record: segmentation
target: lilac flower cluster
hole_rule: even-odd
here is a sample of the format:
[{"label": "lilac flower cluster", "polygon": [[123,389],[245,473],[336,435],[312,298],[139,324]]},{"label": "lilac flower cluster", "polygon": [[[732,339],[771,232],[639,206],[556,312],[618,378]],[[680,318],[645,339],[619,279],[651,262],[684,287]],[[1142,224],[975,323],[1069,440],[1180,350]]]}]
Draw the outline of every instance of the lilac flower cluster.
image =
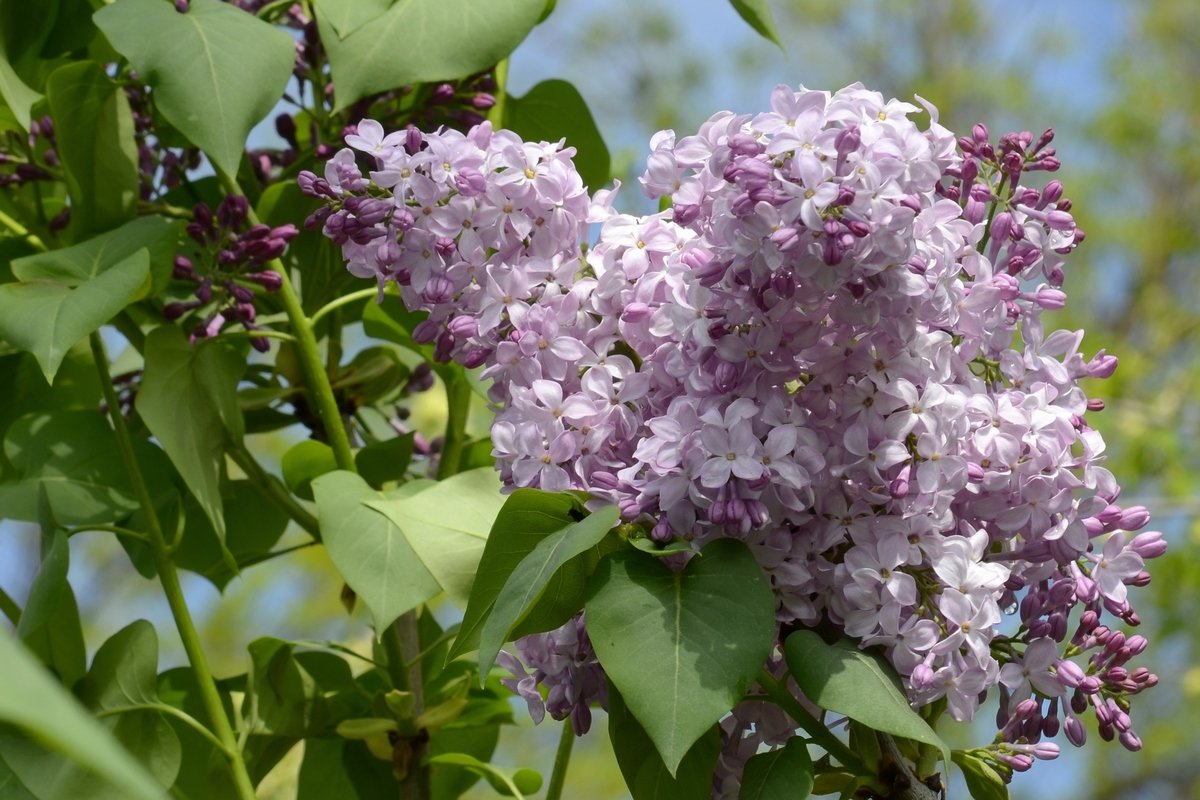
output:
[{"label": "lilac flower cluster", "polygon": [[[272,228],[261,223],[247,227],[249,206],[245,196],[229,195],[222,200],[215,213],[203,202],[196,205],[186,231],[197,247],[192,258],[182,255],[175,257],[173,272],[174,280],[193,285],[191,300],[168,302],[163,309],[164,318],[174,320],[196,311],[205,311],[203,318],[192,328],[191,340],[215,337],[229,323],[239,324],[247,331],[258,330],[254,285],[270,292],[278,290],[282,283],[281,275],[272,270],[259,268],[283,253],[289,241],[298,234],[298,229],[290,224]],[[265,337],[252,337],[251,344],[261,353],[270,348]]]},{"label": "lilac flower cluster", "polygon": [[[968,721],[992,688],[1002,694],[998,738],[989,756],[1004,769],[1020,769],[1058,749],[1040,740],[1065,727],[1069,741],[1083,743],[1078,715],[1091,706],[1105,735],[1137,750],[1127,698],[1157,681],[1148,671],[1125,666],[1146,644],[1099,624],[1104,613],[1136,626],[1127,588],[1149,582],[1143,562],[1164,552],[1162,535],[1146,531],[1146,509],[1118,505],[1119,485],[1101,464],[1105,442],[1086,420],[1104,404],[1086,396],[1078,381],[1111,375],[1116,358],[1080,354],[1082,331],[1045,331],[1041,312],[1062,307],[1065,259],[1082,240],[1058,181],[1029,186],[1029,178],[1058,169],[1052,134],[1008,133],[993,144],[982,124],[961,140],[939,124],[935,108],[924,131],[908,118],[921,109],[854,85],[835,93],[778,87],[766,113],[717,113],[692,136],[658,133],[641,185],[651,197],[670,197],[669,210],[640,218],[613,212],[614,189],[589,198],[562,144],[528,143],[484,123],[468,132],[391,132],[365,119],[320,177],[304,173],[300,185],[328,203],[310,220],[341,246],[353,274],[397,285],[408,307],[430,312],[414,337],[436,344],[437,357],[485,368],[497,414],[491,435],[502,478],[509,486],[588,491],[661,542],[735,536],[750,544],[774,586],[782,629],[831,620],[865,645],[883,645],[917,706],[944,699],[952,718]],[[569,635],[572,624],[522,649],[537,675],[563,675],[547,665],[548,642]],[[601,224],[598,241],[580,257],[588,222]]]}]

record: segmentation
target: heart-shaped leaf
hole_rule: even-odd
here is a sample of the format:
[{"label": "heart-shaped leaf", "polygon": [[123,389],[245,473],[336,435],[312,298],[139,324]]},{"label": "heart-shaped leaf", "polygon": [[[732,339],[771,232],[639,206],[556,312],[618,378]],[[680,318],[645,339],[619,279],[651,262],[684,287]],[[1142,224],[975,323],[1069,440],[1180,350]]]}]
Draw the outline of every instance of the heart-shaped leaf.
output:
[{"label": "heart-shaped leaf", "polygon": [[539,82],[523,96],[509,98],[504,109],[504,126],[528,141],[556,141],[565,138],[567,146],[576,148],[577,152],[574,161],[585,184],[593,189],[602,188],[611,178],[611,164],[609,152],[583,97],[571,83],[558,79]]},{"label": "heart-shaped leaf", "polygon": [[91,61],[76,61],[60,68],[50,75],[46,85],[47,100],[55,123],[57,150],[65,169],[71,200],[71,224],[78,238],[114,228],[134,215],[139,194],[138,153],[134,137],[134,123],[128,100],[122,88],[108,77],[101,65]]},{"label": "heart-shaped leaf", "polygon": [[608,699],[608,732],[617,762],[633,800],[708,800],[712,795],[713,776],[722,741],[719,729],[714,725],[691,746],[674,775],[669,772],[644,729],[630,712],[620,694],[610,684]]},{"label": "heart-shaped leaf", "polygon": [[602,560],[591,580],[585,609],[589,635],[602,666],[658,750],[672,776],[693,744],[738,702],[769,653],[774,633],[774,598],[752,553],[742,542],[722,538],[709,544],[680,572],[673,572],[657,558],[629,548]]},{"label": "heart-shaped leaf", "polygon": [[191,0],[187,13],[181,14],[163,0],[120,0],[97,11],[93,18],[115,49],[132,63],[142,78],[153,88],[156,107],[171,124],[208,155],[221,170],[236,175],[250,129],[269,113],[284,91],[294,66],[295,42],[285,32],[229,4],[213,0]]},{"label": "heart-shaped leaf", "polygon": [[190,344],[180,329],[174,326],[162,326],[148,334],[144,348],[145,364],[142,383],[135,402],[138,413],[165,450],[196,499],[204,509],[219,539],[224,543],[225,525],[220,487],[221,468],[227,436],[240,441],[244,430],[236,389],[246,364],[244,357],[226,342],[206,341]]},{"label": "heart-shaped leaf", "polygon": [[407,0],[394,3],[385,13],[340,38],[328,17],[317,16],[321,39],[329,57],[336,89],[336,110],[344,109],[367,95],[414,83],[454,79],[489,69],[512,52],[539,20],[546,0]]},{"label": "heart-shaped leaf", "polygon": [[312,487],[317,503],[323,542],[338,571],[371,612],[377,632],[382,632],[400,615],[435,596],[442,590],[438,581],[421,560],[400,527],[386,516],[368,506],[368,502],[382,500],[385,496],[373,489],[359,476],[346,471],[336,471],[321,476],[312,482]]},{"label": "heart-shaped leaf", "polygon": [[619,519],[619,510],[613,505],[594,512],[583,520],[569,525],[545,537],[534,548],[515,568],[496,598],[494,606],[482,629],[479,650],[479,668],[481,682],[485,680],[500,649],[524,615],[532,609],[553,577],[567,562],[598,544]]},{"label": "heart-shaped leaf", "polygon": [[793,736],[782,748],[753,756],[746,762],[743,772],[739,796],[739,800],[805,800],[812,791],[814,778],[814,767],[805,742]]},{"label": "heart-shaped leaf", "polygon": [[31,352],[37,359],[48,382],[52,383],[59,366],[70,348],[101,326],[149,288],[149,253],[143,248],[92,278],[71,288],[63,283],[41,280],[0,285],[0,337],[17,348]]},{"label": "heart-shaped leaf", "polygon": [[166,793],[155,781],[76,701],[51,679],[43,667],[9,636],[0,636],[0,663],[4,664],[4,678],[0,683],[0,722],[12,723],[45,746],[67,756],[122,790],[130,800],[164,800]]},{"label": "heart-shaped leaf", "polygon": [[423,491],[406,497],[368,502],[369,506],[384,515],[403,531],[409,543],[424,565],[454,602],[465,608],[487,536],[504,502],[498,478],[493,468],[483,468],[457,474]]},{"label": "heart-shaped leaf", "polygon": [[931,745],[940,749],[947,764],[951,760],[949,748],[927,723],[910,706],[899,681],[891,667],[877,655],[859,650],[856,644],[847,638],[829,645],[813,630],[800,630],[791,634],[785,643],[784,651],[789,669],[798,686],[810,700],[823,708],[846,716],[876,730]]}]

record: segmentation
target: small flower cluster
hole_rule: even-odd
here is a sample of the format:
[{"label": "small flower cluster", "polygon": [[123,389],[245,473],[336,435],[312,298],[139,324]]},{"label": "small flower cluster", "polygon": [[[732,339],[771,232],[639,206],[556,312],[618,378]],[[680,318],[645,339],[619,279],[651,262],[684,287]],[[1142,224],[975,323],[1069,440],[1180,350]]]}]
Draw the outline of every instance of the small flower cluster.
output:
[{"label": "small flower cluster", "polygon": [[[310,220],[341,246],[353,274],[397,285],[408,307],[430,312],[413,337],[435,343],[438,358],[486,368],[497,413],[491,436],[503,480],[510,486],[582,490],[620,507],[624,519],[660,542],[734,536],[749,543],[773,584],[784,629],[831,620],[864,644],[884,647],[917,706],[944,699],[953,718],[968,721],[990,689],[1003,695],[994,761],[1007,771],[1058,753],[1040,739],[1066,727],[1069,741],[1083,742],[1078,714],[1092,706],[1105,736],[1136,750],[1127,698],[1157,681],[1148,671],[1125,666],[1146,644],[1099,624],[1104,613],[1136,626],[1127,588],[1149,582],[1143,562],[1164,552],[1161,534],[1145,531],[1146,509],[1118,505],[1119,485],[1101,464],[1105,442],[1086,420],[1104,404],[1086,396],[1078,381],[1111,375],[1116,358],[1080,354],[1082,332],[1044,331],[1041,312],[1062,307],[1065,259],[1082,240],[1059,181],[1027,186],[1030,175],[1057,170],[1051,132],[1006,134],[993,144],[982,125],[960,140],[940,124],[932,106],[927,130],[908,119],[920,109],[853,85],[835,93],[778,87],[769,111],[755,115],[716,114],[694,136],[656,135],[642,185],[651,197],[670,197],[669,210],[640,218],[615,213],[612,190],[588,198],[563,144],[528,143],[484,123],[468,132],[390,132],[366,119],[326,167],[325,176],[301,175],[302,189],[328,201]],[[550,666],[551,639],[573,636],[578,620],[532,644],[519,645],[537,676],[578,676]],[[581,259],[586,223],[601,223],[599,239]],[[1001,633],[1003,618],[1020,613],[1016,633]],[[586,704],[586,690],[564,694]]]},{"label": "small flower cluster", "polygon": [[[273,292],[281,286],[281,276],[273,270],[256,269],[282,254],[288,242],[298,234],[296,226],[289,224],[273,228],[261,223],[247,227],[248,201],[240,195],[229,195],[222,200],[215,213],[203,202],[193,208],[193,219],[186,227],[187,235],[198,245],[192,259],[180,254],[174,261],[173,277],[178,281],[194,285],[191,300],[168,302],[163,309],[164,318],[173,321],[197,310],[208,310],[192,331],[191,340],[215,337],[227,323],[237,323],[250,331],[257,330],[255,294],[248,284]],[[250,344],[262,353],[269,349],[269,342],[264,337],[253,337]]]}]

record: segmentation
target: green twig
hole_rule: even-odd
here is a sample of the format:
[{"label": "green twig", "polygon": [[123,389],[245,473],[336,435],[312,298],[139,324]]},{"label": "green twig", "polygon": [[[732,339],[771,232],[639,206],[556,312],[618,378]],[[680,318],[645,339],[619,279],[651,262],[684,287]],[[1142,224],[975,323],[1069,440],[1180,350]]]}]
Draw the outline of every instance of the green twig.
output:
[{"label": "green twig", "polygon": [[142,703],[104,709],[96,713],[96,718],[102,718],[119,714],[145,710],[155,711],[173,716],[210,741],[218,750],[231,759],[236,757],[233,751],[229,750],[212,732],[193,717],[180,709],[163,703]]},{"label": "green twig", "polygon": [[88,525],[83,525],[68,531],[68,535],[74,535],[80,533],[96,531],[97,532],[109,532],[121,536],[137,540],[149,544],[150,540],[148,536],[140,532],[114,525],[96,524],[90,524]]},{"label": "green twig", "polygon": [[[355,291],[335,299],[319,309],[309,318],[309,323],[315,327],[318,322],[330,313],[344,306],[364,299],[376,297],[379,293],[378,288],[370,288]],[[390,285],[384,288],[384,296],[399,296],[398,290]]]},{"label": "green twig", "polygon": [[14,628],[19,625],[21,614],[21,610],[18,604],[0,587],[0,611],[7,617]]},{"label": "green twig", "polygon": [[49,250],[45,243],[37,236],[32,233],[17,221],[4,212],[0,210],[0,223],[6,227],[18,237],[23,239],[38,251],[45,252]]},{"label": "green twig", "polygon": [[859,758],[821,722],[804,708],[797,698],[764,669],[759,672],[758,682],[768,696],[772,700],[793,718],[813,739],[818,744],[845,766],[856,773],[864,773],[864,766]]},{"label": "green twig", "polygon": [[133,443],[120,410],[120,403],[110,377],[108,356],[99,332],[93,332],[90,337],[92,351],[117,442],[127,474],[141,509],[156,570],[193,672],[213,732],[227,754],[230,771],[239,800],[255,800],[255,791],[244,762],[237,754],[235,738],[183,592],[175,564],[171,561],[153,501],[133,449]]},{"label": "green twig", "polygon": [[231,443],[227,452],[234,462],[246,475],[248,479],[305,531],[317,541],[321,538],[318,520],[294,498],[279,478],[265,470],[241,442]]},{"label": "green twig", "polygon": [[439,480],[452,476],[459,471],[465,440],[465,430],[471,399],[471,388],[465,375],[460,375],[444,380],[447,403],[448,415],[438,467],[437,476]]},{"label": "green twig", "polygon": [[576,737],[572,726],[569,721],[564,720],[561,726],[560,740],[558,746],[545,800],[560,800],[565,782],[566,773],[573,747],[574,741]]},{"label": "green twig", "polygon": [[[281,276],[279,295],[296,338],[295,345],[305,379],[306,390],[314,403],[339,469],[356,471],[353,453],[340,411],[322,360],[311,322],[306,316],[290,277],[290,271],[277,257],[264,266]],[[222,187],[230,194],[245,196],[235,178],[223,170],[217,170]],[[251,206],[248,211],[248,219],[252,225],[261,222]]]}]

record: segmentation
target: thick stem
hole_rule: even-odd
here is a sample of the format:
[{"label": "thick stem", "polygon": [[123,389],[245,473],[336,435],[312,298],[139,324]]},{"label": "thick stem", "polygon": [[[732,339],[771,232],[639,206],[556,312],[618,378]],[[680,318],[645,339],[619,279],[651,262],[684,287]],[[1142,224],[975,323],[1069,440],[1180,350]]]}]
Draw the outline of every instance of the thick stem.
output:
[{"label": "thick stem", "polygon": [[504,59],[497,63],[493,72],[493,76],[497,85],[495,93],[495,105],[488,112],[487,118],[492,123],[493,127],[498,129],[502,127],[507,96],[508,59]]},{"label": "thick stem", "polygon": [[576,736],[569,720],[565,720],[561,726],[560,742],[558,746],[545,800],[560,800],[563,790],[568,766]]},{"label": "thick stem", "polygon": [[237,748],[237,740],[231,727],[182,589],[177,570],[169,555],[166,541],[151,497],[134,452],[131,438],[120,410],[120,404],[109,373],[107,354],[99,332],[93,332],[90,337],[91,347],[118,445],[128,477],[141,510],[155,566],[184,648],[192,668],[211,729],[224,748],[235,787],[240,800],[255,800],[255,792],[249,774]]},{"label": "thick stem", "polygon": [[465,430],[471,399],[471,388],[465,376],[457,376],[445,381],[445,385],[448,413],[441,454],[439,459],[437,475],[439,481],[458,473],[465,442]]}]

